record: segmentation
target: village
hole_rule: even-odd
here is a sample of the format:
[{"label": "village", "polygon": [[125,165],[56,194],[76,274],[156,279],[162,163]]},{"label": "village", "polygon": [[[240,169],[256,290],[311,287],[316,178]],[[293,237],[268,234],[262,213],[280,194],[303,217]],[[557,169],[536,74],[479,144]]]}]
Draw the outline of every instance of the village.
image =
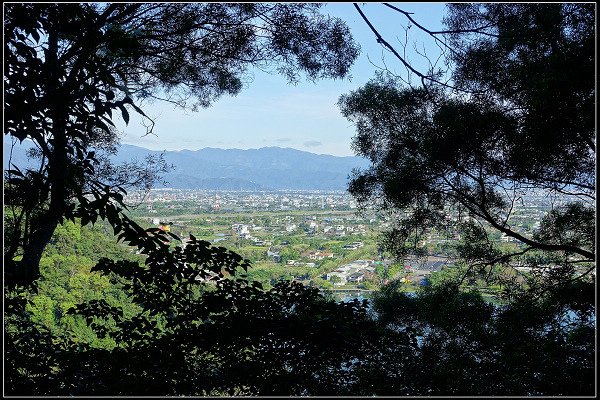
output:
[{"label": "village", "polygon": [[[375,289],[392,280],[398,280],[411,289],[427,284],[429,274],[454,266],[452,246],[461,240],[458,233],[431,232],[419,242],[427,249],[427,254],[419,257],[413,256],[397,259],[380,247],[381,232],[391,228],[393,224],[393,216],[379,212],[371,206],[360,210],[351,196],[344,192],[219,192],[163,189],[152,191],[144,197],[134,193],[127,199],[140,205],[131,213],[143,224],[171,231],[185,240],[189,234],[237,252],[250,261],[252,266],[248,274],[268,287],[280,279],[294,280],[325,289]],[[548,206],[546,197],[540,195],[521,198],[521,203],[515,206],[512,222],[516,228],[527,234],[539,226],[539,217]],[[518,240],[497,233],[494,240],[507,246],[519,246]]]}]

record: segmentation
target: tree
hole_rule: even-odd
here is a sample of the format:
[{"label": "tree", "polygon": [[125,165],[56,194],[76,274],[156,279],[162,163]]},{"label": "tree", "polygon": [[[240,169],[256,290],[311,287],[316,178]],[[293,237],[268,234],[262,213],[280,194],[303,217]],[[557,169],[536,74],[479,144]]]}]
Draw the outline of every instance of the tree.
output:
[{"label": "tree", "polygon": [[39,169],[22,171],[13,166],[6,173],[5,203],[10,207],[4,262],[9,279],[32,283],[39,275],[39,259],[56,226],[65,219],[81,217],[83,225],[106,217],[114,227],[133,226],[130,220],[123,223],[123,192],[127,184],[149,185],[155,177],[155,170],[140,167],[135,175],[130,167],[124,169],[125,174],[100,165],[100,157],[93,149],[114,146],[117,138],[113,128],[114,113],[120,113],[126,124],[132,111],[148,118],[150,133],[153,124],[140,107],[143,100],[162,99],[184,107],[207,107],[221,95],[236,95],[250,76],[249,68],[254,67],[280,72],[294,83],[303,72],[310,80],[344,77],[359,51],[341,20],[321,15],[316,4],[221,4],[217,3],[169,4],[81,3],[77,4],[9,4],[5,6],[4,37],[5,134],[21,142],[27,139],[33,141],[39,161]]},{"label": "tree", "polygon": [[[387,236],[387,246],[401,255],[420,246],[420,239],[432,228],[449,232],[460,231],[463,236],[459,255],[470,263],[470,271],[489,271],[491,265],[528,266],[543,272],[547,287],[589,275],[595,268],[595,6],[590,4],[450,4],[445,22],[448,30],[432,31],[420,25],[410,13],[385,3],[393,12],[399,12],[440,46],[449,69],[421,71],[382,37],[359,7],[355,5],[378,39],[409,71],[421,79],[421,86],[405,85],[410,81],[390,73],[382,73],[363,87],[339,99],[343,115],[355,123],[357,131],[353,144],[356,152],[372,161],[370,169],[355,172],[348,189],[363,205],[374,203],[394,214],[397,225]],[[544,218],[536,231],[527,233],[516,227],[510,220],[524,196],[532,193],[543,194],[568,203],[553,208]],[[502,252],[488,237],[493,230],[521,242],[518,252]]]},{"label": "tree", "polygon": [[591,395],[595,389],[594,369],[595,299],[594,284],[587,282],[572,282],[564,286],[552,296],[535,300],[523,299],[498,306],[485,301],[479,292],[462,292],[447,282],[421,289],[412,296],[402,293],[400,282],[392,282],[373,295],[372,306],[382,333],[373,352],[364,354],[357,372],[359,384],[353,394],[369,396],[375,395],[488,396],[566,395],[571,396]]}]

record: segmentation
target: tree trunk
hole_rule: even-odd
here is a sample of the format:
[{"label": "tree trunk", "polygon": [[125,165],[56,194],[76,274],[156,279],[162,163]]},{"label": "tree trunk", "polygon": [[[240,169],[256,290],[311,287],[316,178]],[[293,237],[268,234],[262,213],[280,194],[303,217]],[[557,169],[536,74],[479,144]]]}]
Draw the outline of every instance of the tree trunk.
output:
[{"label": "tree trunk", "polygon": [[48,156],[48,180],[50,187],[49,207],[39,217],[32,220],[29,229],[30,235],[24,239],[22,260],[15,262],[8,260],[10,272],[7,270],[6,280],[24,284],[30,284],[40,277],[40,270],[39,265],[44,250],[51,239],[56,227],[64,218],[68,196],[67,182],[70,174],[69,161],[67,150],[68,143],[67,139],[68,103],[64,101],[66,97],[60,82],[65,72],[58,63],[58,34],[54,31],[49,33],[46,57],[47,70],[46,101],[50,109],[48,114],[52,120],[51,132],[52,136],[50,142],[52,146]]},{"label": "tree trunk", "polygon": [[11,262],[7,265],[5,278],[8,284],[21,284],[28,285],[32,283],[40,277],[40,261],[44,250],[51,238],[58,224],[58,220],[54,219],[47,222],[37,230],[32,236],[28,245],[24,246],[24,251],[22,260],[17,262]]}]

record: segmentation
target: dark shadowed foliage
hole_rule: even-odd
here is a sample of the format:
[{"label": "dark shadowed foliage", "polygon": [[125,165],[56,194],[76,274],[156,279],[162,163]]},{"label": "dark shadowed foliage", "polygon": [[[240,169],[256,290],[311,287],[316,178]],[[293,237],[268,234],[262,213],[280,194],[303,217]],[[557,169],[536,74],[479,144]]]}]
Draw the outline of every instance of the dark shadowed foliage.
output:
[{"label": "dark shadowed foliage", "polygon": [[244,279],[244,273],[249,265],[237,254],[192,237],[185,247],[169,248],[149,237],[138,241],[137,246],[148,256],[144,265],[129,261],[101,260],[95,268],[122,285],[142,311],[133,317],[124,317],[122,308],[111,306],[102,299],[89,301],[73,308],[70,312],[84,316],[99,337],[108,336],[116,340],[117,346],[110,350],[93,348],[88,345],[54,337],[30,322],[23,312],[24,306],[18,296],[10,299],[11,316],[7,325],[9,346],[7,351],[9,360],[8,393],[30,395],[159,395],[262,394],[306,395],[315,394],[350,394],[353,381],[352,363],[370,340],[376,328],[367,316],[365,306],[355,302],[340,304],[322,297],[316,289],[310,289],[296,283],[282,282],[267,291],[258,284]]},{"label": "dark shadowed foliage", "polygon": [[[591,4],[504,4],[450,4],[445,22],[448,30],[433,32],[415,23],[410,14],[389,5],[390,12],[401,12],[440,45],[448,63],[448,70],[437,74],[416,72],[423,84],[419,87],[408,86],[396,75],[382,73],[363,87],[341,98],[339,103],[345,116],[355,123],[357,130],[353,145],[357,153],[370,159],[373,165],[368,169],[355,172],[349,191],[363,204],[375,204],[394,213],[397,224],[386,237],[387,247],[400,256],[417,251],[426,235],[433,230],[462,235],[463,241],[457,253],[471,266],[469,273],[488,274],[492,266],[528,267],[538,279],[529,279],[529,290],[542,292],[573,279],[587,279],[595,269],[595,6]],[[524,196],[533,192],[545,194],[551,202],[557,201],[533,233],[524,233],[511,219]],[[518,243],[516,251],[503,250],[491,242],[490,234],[496,232]],[[518,273],[514,271],[507,276],[491,274],[490,278],[508,287]],[[407,61],[398,53],[394,53],[403,62]]]}]

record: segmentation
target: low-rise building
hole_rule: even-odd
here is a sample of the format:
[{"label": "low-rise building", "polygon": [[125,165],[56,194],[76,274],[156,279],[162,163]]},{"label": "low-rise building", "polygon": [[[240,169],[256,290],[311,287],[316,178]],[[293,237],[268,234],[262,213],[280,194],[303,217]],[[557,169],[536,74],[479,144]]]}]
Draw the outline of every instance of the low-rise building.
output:
[{"label": "low-rise building", "polygon": [[274,247],[270,247],[267,251],[267,255],[268,257],[272,257],[274,262],[279,262],[281,259],[280,252],[281,248]]},{"label": "low-rise building", "polygon": [[357,271],[357,272],[350,274],[347,278],[347,282],[355,283],[359,283],[365,280],[365,276],[363,271]]},{"label": "low-rise building", "polygon": [[317,251],[309,253],[308,257],[313,260],[322,260],[325,258],[332,258],[334,257],[334,253],[330,252],[326,252]]}]

